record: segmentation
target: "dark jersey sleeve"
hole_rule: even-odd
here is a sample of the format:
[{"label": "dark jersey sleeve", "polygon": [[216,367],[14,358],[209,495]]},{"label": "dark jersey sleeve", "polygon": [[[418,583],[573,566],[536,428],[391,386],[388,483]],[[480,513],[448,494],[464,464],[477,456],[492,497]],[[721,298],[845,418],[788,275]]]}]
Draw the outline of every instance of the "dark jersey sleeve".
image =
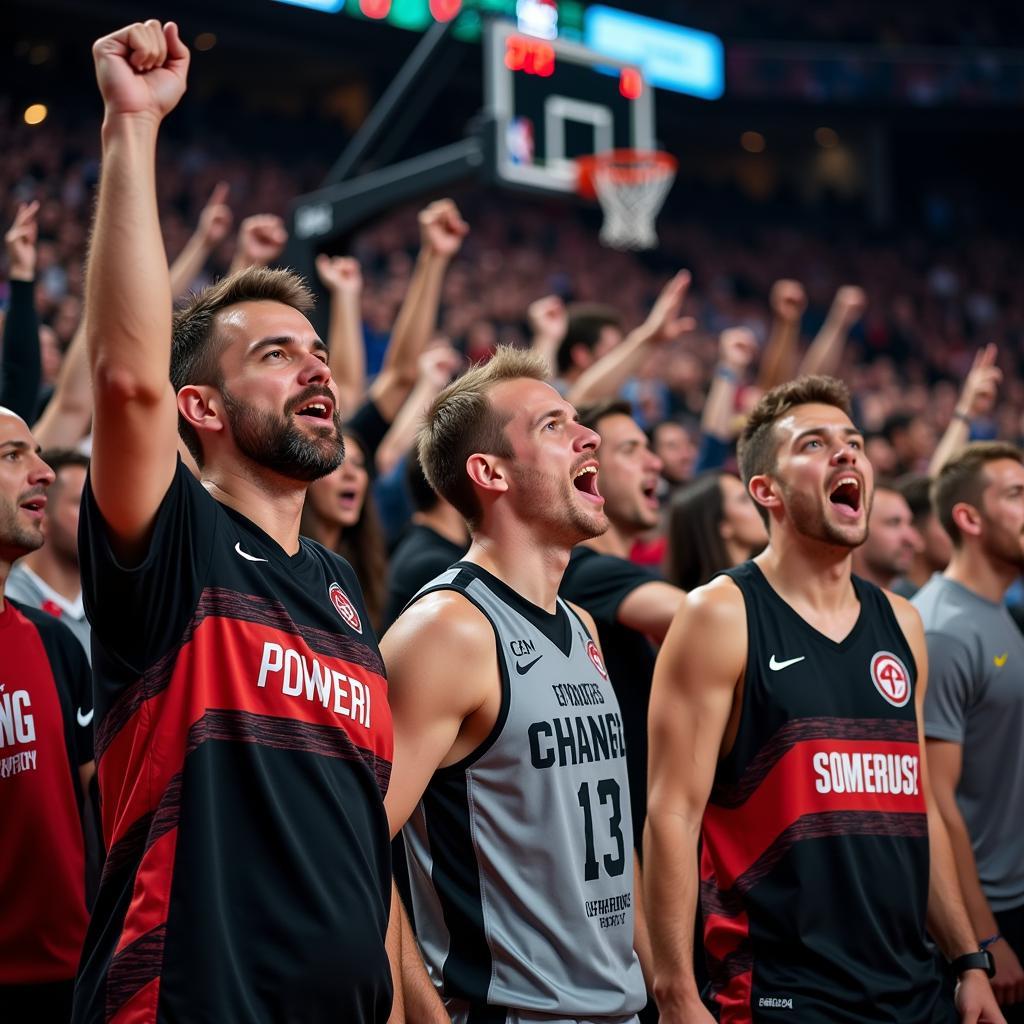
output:
[{"label": "dark jersey sleeve", "polygon": [[362,441],[366,449],[367,459],[367,469],[371,476],[375,476],[375,457],[380,444],[390,428],[391,423],[384,419],[377,407],[371,399],[367,399],[344,425],[357,434]]},{"label": "dark jersey sleeve", "polygon": [[34,303],[34,282],[22,281],[10,281],[10,302],[3,328],[2,346],[0,350],[0,406],[11,409],[31,424],[38,404],[42,376],[38,321]]},{"label": "dark jersey sleeve", "polygon": [[617,619],[619,605],[636,588],[650,582],[657,582],[660,578],[648,569],[621,558],[605,555],[585,549],[578,549],[570,560],[559,592],[562,597],[582,607],[592,615],[597,622],[615,623]]},{"label": "dark jersey sleeve", "polygon": [[210,560],[219,519],[224,514],[217,503],[179,460],[176,472],[158,510],[147,552],[141,562],[132,568],[121,564],[110,546],[108,531],[88,480],[83,494],[79,532],[79,545],[84,605],[93,630],[94,653],[97,645],[123,665],[139,673],[176,646],[198,602]]}]

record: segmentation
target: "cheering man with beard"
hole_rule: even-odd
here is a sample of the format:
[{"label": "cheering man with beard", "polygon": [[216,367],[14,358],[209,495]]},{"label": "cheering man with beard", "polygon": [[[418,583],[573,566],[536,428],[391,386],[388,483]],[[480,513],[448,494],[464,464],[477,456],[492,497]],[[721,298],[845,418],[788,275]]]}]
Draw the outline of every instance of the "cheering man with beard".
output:
[{"label": "cheering man with beard", "polygon": [[[851,553],[865,539],[873,489],[872,467],[864,456],[862,436],[850,420],[847,388],[830,377],[804,377],[767,392],[752,412],[739,443],[739,462],[750,493],[769,526],[769,545],[762,554],[688,594],[658,657],[650,707],[650,787],[645,845],[645,880],[655,958],[655,993],[664,1024],[773,1021],[787,1016],[801,1024],[935,1024],[1003,1021],[986,976],[992,959],[979,948],[962,900],[947,833],[930,789],[921,727],[928,661],[920,618],[907,601],[851,575]],[[692,977],[692,922],[698,890],[701,896],[714,1018],[702,1005]],[[950,972],[959,982],[958,1015],[946,997],[925,934],[926,913],[931,932],[951,961]],[[697,881],[697,836],[704,842]]]},{"label": "cheering man with beard", "polygon": [[[87,276],[88,341],[95,405],[93,460],[83,501],[80,543],[85,603],[93,628],[96,749],[108,856],[74,996],[76,1022],[385,1021],[391,1008],[392,984],[385,947],[390,893],[388,828],[382,803],[390,772],[392,730],[382,665],[356,579],[345,561],[298,534],[306,485],[333,470],[344,457],[341,426],[326,348],[305,316],[311,297],[292,274],[251,268],[196,295],[171,323],[171,295],[157,208],[154,168],[158,126],[183,95],[189,56],[173,23],[147,21],[98,40],[93,50],[104,105],[102,178]],[[176,456],[178,430],[202,471],[196,481]]]}]

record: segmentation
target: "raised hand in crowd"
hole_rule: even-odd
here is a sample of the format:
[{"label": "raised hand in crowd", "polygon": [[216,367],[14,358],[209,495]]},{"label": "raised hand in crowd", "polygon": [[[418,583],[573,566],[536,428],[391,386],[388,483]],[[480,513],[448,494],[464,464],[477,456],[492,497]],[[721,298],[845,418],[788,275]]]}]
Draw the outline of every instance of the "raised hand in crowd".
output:
[{"label": "raised hand in crowd", "polygon": [[998,348],[993,342],[976,352],[970,371],[967,375],[952,417],[930,460],[928,471],[930,477],[936,477],[944,464],[957,454],[969,442],[971,422],[988,414],[993,410],[1003,375],[996,363],[998,356]]},{"label": "raised hand in crowd", "polygon": [[232,273],[254,266],[268,266],[278,258],[283,250],[288,238],[287,230],[282,219],[274,214],[258,214],[245,218],[241,223],[238,234],[235,253],[230,269]]},{"label": "raised hand in crowd", "polygon": [[454,201],[450,199],[441,199],[432,203],[418,214],[421,239],[421,252],[430,252],[449,260],[459,253],[464,239],[469,231],[469,226],[463,219]]},{"label": "raised hand in crowd", "polygon": [[452,259],[459,251],[469,229],[454,201],[450,199],[441,199],[431,203],[418,214],[421,247],[406,294],[398,314],[380,372],[369,389],[369,398],[384,421],[390,424],[416,384],[419,376],[418,360],[436,327],[444,277]]},{"label": "raised hand in crowd", "polygon": [[172,264],[170,270],[172,294],[176,299],[185,294],[203,268],[208,257],[226,238],[233,223],[233,213],[227,203],[229,184],[220,181],[214,188],[199,216],[196,230]]},{"label": "raised hand in crowd", "polygon": [[798,281],[790,279],[780,279],[773,284],[769,296],[769,304],[771,315],[771,326],[768,339],[761,358],[758,386],[766,390],[790,379],[795,375],[802,317],[807,308],[807,297],[803,285]]},{"label": "raised hand in crowd", "polygon": [[[719,340],[719,356],[702,414],[701,431],[703,437],[715,439],[721,442],[731,442],[738,433],[739,424],[736,413],[736,395],[757,353],[758,346],[754,331],[745,327],[733,327],[721,332]],[[712,461],[716,466],[724,459],[724,451],[722,457]],[[711,468],[703,460],[700,468]]]},{"label": "raised hand in crowd", "polygon": [[548,295],[536,300],[530,304],[527,310],[527,319],[531,335],[531,348],[545,359],[550,373],[554,376],[556,369],[556,354],[566,334],[569,318],[565,303],[559,295]]},{"label": "raised hand in crowd", "polygon": [[31,202],[20,204],[12,225],[5,234],[5,247],[8,264],[8,276],[10,280],[23,281],[33,281],[35,276],[38,233],[37,215],[39,210],[38,199]]},{"label": "raised hand in crowd", "polygon": [[104,132],[112,126],[111,119],[121,117],[149,120],[153,128],[177,105],[185,91],[190,55],[180,38],[175,22],[161,23],[153,18],[143,23],[134,23],[96,41],[93,51],[97,80],[105,107]]},{"label": "raised hand in crowd", "polygon": [[623,341],[581,374],[568,393],[567,399],[578,407],[617,394],[626,381],[638,371],[652,351],[677,340],[695,328],[696,322],[693,317],[681,315],[691,282],[689,270],[679,270],[662,289],[646,319],[629,333]]},{"label": "raised hand in crowd", "polygon": [[834,375],[838,373],[849,332],[862,317],[867,305],[867,298],[863,289],[854,285],[844,285],[838,289],[825,321],[801,362],[796,375],[813,374]]},{"label": "raised hand in crowd", "polygon": [[35,201],[19,205],[14,221],[4,236],[10,282],[10,301],[3,327],[0,351],[0,407],[10,409],[30,423],[37,406],[42,379],[42,371],[38,319],[35,307],[34,294],[38,230],[37,217],[39,202]]},{"label": "raised hand in crowd", "polygon": [[361,313],[363,278],[359,262],[355,258],[319,254],[315,263],[317,274],[330,296],[330,316],[328,332],[329,364],[338,392],[339,406],[344,416],[350,416],[363,399],[366,388],[366,358]]}]

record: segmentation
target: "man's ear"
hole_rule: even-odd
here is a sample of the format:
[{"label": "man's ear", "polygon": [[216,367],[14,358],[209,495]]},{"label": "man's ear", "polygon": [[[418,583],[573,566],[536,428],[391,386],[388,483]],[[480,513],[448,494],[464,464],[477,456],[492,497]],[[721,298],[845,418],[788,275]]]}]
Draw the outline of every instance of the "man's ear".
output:
[{"label": "man's ear", "polygon": [[777,481],[768,474],[761,474],[751,478],[748,485],[748,492],[755,503],[759,506],[770,511],[780,508],[782,504],[782,500]]},{"label": "man's ear", "polygon": [[225,427],[222,403],[219,392],[215,387],[208,385],[186,385],[178,392],[176,399],[179,412],[184,419],[198,431],[222,431]]},{"label": "man's ear", "polygon": [[507,491],[509,485],[505,467],[502,459],[495,455],[475,453],[468,457],[466,464],[466,470],[472,482],[481,489],[495,494]]},{"label": "man's ear", "polygon": [[952,514],[953,521],[963,535],[975,537],[979,536],[982,530],[982,516],[977,507],[966,502],[959,502],[953,505]]}]

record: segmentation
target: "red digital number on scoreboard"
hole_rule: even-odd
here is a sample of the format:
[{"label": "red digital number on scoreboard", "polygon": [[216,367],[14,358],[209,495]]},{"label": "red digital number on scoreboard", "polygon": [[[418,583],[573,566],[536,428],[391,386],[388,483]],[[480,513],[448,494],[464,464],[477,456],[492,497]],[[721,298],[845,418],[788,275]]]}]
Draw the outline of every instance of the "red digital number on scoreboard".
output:
[{"label": "red digital number on scoreboard", "polygon": [[550,77],[555,69],[555,49],[549,44],[540,40],[511,34],[506,40],[505,64],[509,69],[543,77]]}]

